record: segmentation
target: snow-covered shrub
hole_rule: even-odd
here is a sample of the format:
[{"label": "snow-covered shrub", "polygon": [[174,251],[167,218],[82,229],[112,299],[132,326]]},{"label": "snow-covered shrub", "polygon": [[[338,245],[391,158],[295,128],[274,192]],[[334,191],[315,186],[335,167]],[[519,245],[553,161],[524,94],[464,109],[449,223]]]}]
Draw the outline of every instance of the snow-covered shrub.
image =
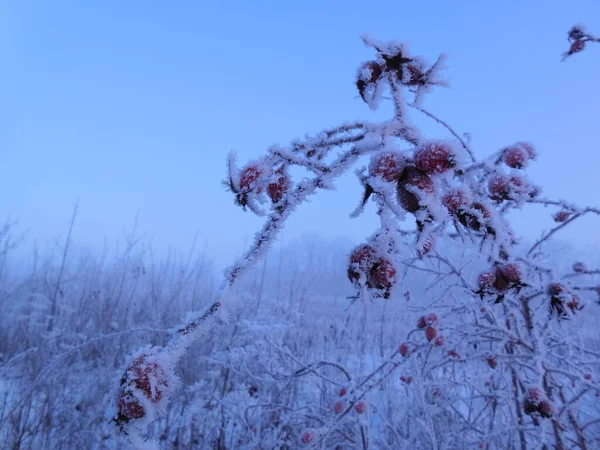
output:
[{"label": "snow-covered shrub", "polygon": [[[347,367],[326,357],[307,363],[289,349],[268,341],[277,355],[256,352],[251,369],[239,360],[223,362],[227,375],[220,398],[208,408],[229,409],[242,390],[226,384],[230,373],[248,373],[258,381],[249,388],[250,396],[272,389],[267,405],[276,406],[267,439],[263,434],[260,448],[324,447],[329,448],[504,448],[564,448],[573,445],[589,449],[600,435],[600,420],[595,402],[598,390],[589,372],[599,370],[600,354],[576,333],[584,312],[592,309],[598,289],[595,271],[579,265],[571,273],[560,273],[547,263],[545,250],[554,234],[583,215],[600,214],[600,209],[575,205],[543,197],[541,189],[526,178],[526,171],[544,151],[520,140],[479,159],[468,141],[422,106],[434,87],[443,85],[444,56],[431,63],[409,51],[405,44],[394,41],[383,43],[365,35],[363,42],[374,50],[375,58],[359,66],[355,83],[359,96],[374,111],[389,97],[395,110],[393,116],[378,123],[349,122],[284,146],[270,146],[265,156],[238,170],[234,155],[229,157],[226,185],[234,194],[236,204],[267,219],[247,253],[228,270],[220,298],[205,311],[189,314],[184,322],[173,330],[173,340],[159,352],[172,358],[163,362],[173,367],[186,349],[216,322],[217,315],[226,321],[238,302],[237,282],[266,252],[288,218],[308,198],[320,190],[333,188],[335,180],[365,159],[370,161],[356,172],[365,193],[352,217],[362,214],[372,199],[381,225],[364,242],[349,250],[347,276],[354,288],[351,307],[362,303],[404,301],[423,310],[417,321],[396,328],[397,344],[381,348],[381,359],[366,375],[360,367]],[[542,205],[555,210],[556,226],[529,247],[511,230],[508,214],[529,205]],[[291,359],[299,368],[281,379],[292,381],[305,375],[314,375],[317,384],[290,408],[276,401],[283,393],[260,378],[278,379],[272,368],[275,357]],[[136,423],[154,413],[168,413],[156,403],[169,400],[167,395],[159,397],[135,374],[120,385],[120,398],[127,393],[143,405],[143,410],[122,408],[116,422]],[[409,111],[421,112],[447,128],[448,137],[426,137],[411,123]],[[571,55],[597,39],[577,26],[570,31]],[[249,438],[259,429],[244,416],[247,431],[237,442],[239,448],[254,448],[258,441]],[[378,408],[384,394],[392,397],[400,392],[405,406]],[[410,289],[410,279],[421,271],[429,282],[428,289]],[[225,448],[225,434],[234,433],[222,419],[216,439],[217,448]],[[289,176],[291,167],[304,169],[308,176],[298,181]]]}]

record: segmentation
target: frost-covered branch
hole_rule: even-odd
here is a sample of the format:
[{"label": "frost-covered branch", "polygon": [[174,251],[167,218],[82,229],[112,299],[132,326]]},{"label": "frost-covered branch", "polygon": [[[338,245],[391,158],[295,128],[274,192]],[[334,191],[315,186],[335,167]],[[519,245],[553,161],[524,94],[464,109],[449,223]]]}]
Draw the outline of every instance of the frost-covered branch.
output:
[{"label": "frost-covered branch", "polygon": [[570,45],[569,50],[563,53],[562,61],[564,61],[569,57],[584,50],[588,43],[600,43],[600,39],[594,35],[590,33],[581,25],[575,25],[569,30],[568,35],[568,40]]}]

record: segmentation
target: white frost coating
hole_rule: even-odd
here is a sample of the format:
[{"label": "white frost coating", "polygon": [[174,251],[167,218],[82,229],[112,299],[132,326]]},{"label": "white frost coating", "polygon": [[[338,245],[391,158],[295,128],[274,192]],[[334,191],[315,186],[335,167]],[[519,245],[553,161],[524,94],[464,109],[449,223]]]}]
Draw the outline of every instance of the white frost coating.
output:
[{"label": "white frost coating", "polygon": [[[320,418],[321,427],[295,431],[294,436],[310,432],[314,447],[327,448],[331,434],[356,422],[373,438],[371,408],[364,415],[352,416],[357,401],[376,396],[378,388],[397,381],[396,368],[411,370],[416,383],[400,385],[412,410],[405,418],[421,441],[403,443],[410,447],[442,445],[475,447],[482,435],[471,430],[485,429],[491,445],[500,448],[509,441],[493,442],[494,436],[515,434],[515,405],[522,399],[510,393],[511,371],[518,374],[520,384],[541,383],[546,364],[561,365],[550,357],[558,346],[573,344],[567,339],[557,344],[551,340],[562,332],[548,314],[548,296],[542,287],[557,276],[523,251],[517,272],[528,268],[522,278],[529,285],[513,286],[491,269],[516,260],[518,246],[507,221],[509,212],[533,202],[534,186],[523,174],[527,160],[521,152],[509,165],[522,167],[508,173],[502,149],[483,161],[465,165],[463,149],[454,140],[449,143],[455,151],[455,167],[448,168],[441,162],[437,166],[419,168],[412,150],[405,153],[415,173],[405,189],[416,195],[419,208],[407,201],[400,208],[397,180],[365,175],[366,167],[356,173],[362,185],[373,189],[371,199],[379,216],[379,227],[366,241],[374,250],[377,263],[365,269],[359,261],[349,265],[356,273],[357,293],[362,299],[375,301],[388,286],[367,287],[368,283],[383,285],[392,278],[391,297],[403,295],[410,307],[405,313],[410,315],[426,304],[442,318],[434,330],[440,342],[427,331],[411,324],[401,336],[410,342],[410,353],[399,359],[397,351],[391,351],[382,343],[380,363],[361,371],[358,380],[346,384],[352,391],[343,399],[348,410]],[[396,41],[381,43],[365,35],[365,43],[377,48],[377,63],[391,65],[366,96],[368,107],[376,108],[381,98],[379,89],[391,88],[395,117],[380,124],[350,122],[292,142],[289,146],[270,146],[267,157],[251,163],[262,175],[243,186],[240,172],[230,160],[231,183],[237,190],[247,188],[249,209],[266,217],[262,230],[256,234],[251,249],[228,269],[217,309],[202,320],[203,311],[187,315],[166,353],[174,364],[188,346],[211,327],[222,313],[228,319],[228,308],[241,293],[236,290],[237,283],[254,263],[262,258],[295,209],[320,189],[335,189],[335,179],[349,170],[361,157],[399,149],[398,138],[416,149],[428,142],[407,120],[406,95],[414,94],[417,104],[434,85],[445,84],[439,73],[444,66],[443,56],[429,68],[424,58],[411,56],[406,45]],[[296,364],[290,370],[278,371],[262,350],[252,355],[250,345],[211,355],[238,376],[242,367],[230,367],[243,358],[257,358],[273,380],[293,380],[301,372],[321,380],[321,389],[314,383],[302,395],[319,397],[319,407],[312,411],[324,411],[323,400],[329,401],[324,386],[341,383],[292,354],[291,346],[276,348]],[[275,169],[283,164],[304,168],[311,176],[295,182],[278,203],[266,205],[265,189],[278,180]],[[457,419],[456,410],[449,408],[465,398],[477,403],[482,397],[498,399],[499,414],[488,421],[476,422],[486,415],[484,402],[471,409],[462,401],[460,422],[465,425],[458,441],[456,429],[446,430],[443,417]],[[478,298],[478,275],[484,270],[491,271],[498,299]],[[299,446],[299,442],[280,442],[278,437],[264,437],[246,424],[252,437],[243,444],[249,446]],[[234,402],[256,410],[260,403],[254,397],[235,392],[221,397],[223,411]],[[410,79],[408,70],[390,69],[398,64],[397,53],[412,59],[424,76],[417,81]],[[420,269],[432,282],[415,302],[411,276]],[[506,176],[510,183],[508,193],[500,192],[495,200],[489,181],[496,175]],[[531,440],[532,445],[548,439],[549,421],[535,430],[545,435]],[[464,264],[443,256],[449,246],[461,254]],[[377,281],[374,273],[380,267],[393,267],[383,278]],[[310,264],[303,262],[296,267],[302,273],[310,271]],[[359,72],[359,78],[372,78],[371,68]],[[555,297],[565,303],[574,297],[566,294]],[[455,190],[461,192],[444,203],[445,196]],[[552,202],[548,206],[570,209],[563,203]],[[135,397],[149,409],[147,396]],[[569,376],[554,372],[564,385]],[[534,332],[522,324],[533,319]],[[295,320],[310,313],[297,311],[293,316]],[[513,345],[518,349],[513,354],[505,349]],[[264,373],[255,376],[255,380],[264,381]],[[209,417],[212,405],[202,412]],[[235,325],[247,326],[248,318]],[[410,230],[400,229],[400,224],[411,226]],[[572,211],[590,212],[573,206]],[[191,323],[190,332],[181,333]],[[410,170],[402,180],[410,179]],[[266,333],[264,325],[256,329]],[[482,414],[469,414],[476,409]],[[362,202],[355,215],[362,211]]]}]

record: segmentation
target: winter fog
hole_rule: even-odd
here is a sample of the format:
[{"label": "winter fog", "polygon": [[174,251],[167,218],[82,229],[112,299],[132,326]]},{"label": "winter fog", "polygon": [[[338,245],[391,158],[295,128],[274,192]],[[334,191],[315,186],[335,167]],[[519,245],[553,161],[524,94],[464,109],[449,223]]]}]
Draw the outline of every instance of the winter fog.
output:
[{"label": "winter fog", "polygon": [[155,4],[135,2],[10,2],[0,5],[0,50],[3,57],[0,122],[0,450],[383,449],[600,449],[600,238],[599,128],[600,6],[596,1],[556,2],[378,2],[192,2]]}]

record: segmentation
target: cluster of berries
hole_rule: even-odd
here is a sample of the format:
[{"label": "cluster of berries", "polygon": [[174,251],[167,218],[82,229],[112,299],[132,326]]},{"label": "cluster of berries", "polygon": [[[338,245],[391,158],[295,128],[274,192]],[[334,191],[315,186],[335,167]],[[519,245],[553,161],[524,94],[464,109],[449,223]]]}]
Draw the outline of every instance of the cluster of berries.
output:
[{"label": "cluster of berries", "polygon": [[555,315],[561,319],[567,319],[570,313],[574,313],[584,308],[583,307],[579,296],[571,291],[563,283],[554,282],[547,286],[547,294],[550,298],[549,309],[551,315]]},{"label": "cluster of berries", "polygon": [[350,262],[348,270],[348,279],[360,289],[363,285],[372,291],[375,297],[380,296],[386,299],[390,297],[392,289],[397,282],[397,270],[389,256],[377,251],[373,246],[364,244],[353,251],[350,257]]},{"label": "cluster of berries", "polygon": [[244,208],[250,205],[252,199],[266,192],[273,204],[278,204],[290,190],[292,183],[286,165],[282,164],[275,168],[271,167],[265,160],[248,164],[237,174],[230,173],[229,180],[227,184],[228,188],[236,195],[236,203]]},{"label": "cluster of berries", "polygon": [[553,404],[546,396],[541,388],[537,386],[533,386],[528,389],[525,396],[523,405],[525,413],[528,415],[538,415],[544,418],[551,418],[555,413],[555,408]]},{"label": "cluster of berries", "polygon": [[524,281],[524,270],[522,264],[515,262],[510,262],[502,264],[497,264],[491,270],[481,273],[478,280],[479,290],[475,292],[483,299],[485,295],[492,295],[496,296],[496,303],[501,303],[504,299],[505,295],[511,290],[518,292],[527,285]]},{"label": "cluster of berries", "polygon": [[438,84],[432,76],[436,66],[427,68],[424,62],[419,58],[413,57],[409,57],[402,45],[389,45],[383,48],[373,45],[377,51],[377,56],[376,60],[367,61],[360,66],[357,73],[356,86],[361,97],[367,104],[372,104],[379,86],[386,82],[389,83],[396,83],[411,88],[416,88],[433,84]]}]

